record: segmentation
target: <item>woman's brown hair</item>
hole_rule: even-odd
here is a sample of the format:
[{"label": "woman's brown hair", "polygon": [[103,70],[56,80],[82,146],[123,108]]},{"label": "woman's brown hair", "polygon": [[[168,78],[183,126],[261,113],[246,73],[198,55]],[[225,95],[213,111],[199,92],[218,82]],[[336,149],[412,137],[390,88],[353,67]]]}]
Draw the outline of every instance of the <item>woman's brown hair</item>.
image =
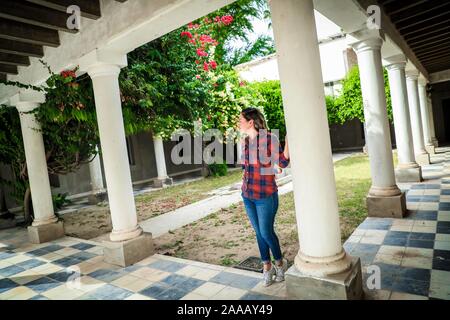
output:
[{"label": "woman's brown hair", "polygon": [[249,121],[253,120],[255,129],[259,131],[260,130],[268,130],[268,129],[264,116],[260,110],[259,109],[250,107],[243,110],[241,113],[246,120]]}]

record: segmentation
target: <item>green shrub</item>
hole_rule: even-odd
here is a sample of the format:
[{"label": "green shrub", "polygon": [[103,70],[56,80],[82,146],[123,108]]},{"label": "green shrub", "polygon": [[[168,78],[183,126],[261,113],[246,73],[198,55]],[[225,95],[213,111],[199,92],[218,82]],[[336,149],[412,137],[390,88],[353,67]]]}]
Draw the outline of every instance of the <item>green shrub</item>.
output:
[{"label": "green shrub", "polygon": [[261,106],[264,112],[268,127],[273,130],[278,128],[280,141],[283,142],[286,135],[286,127],[285,123],[283,105],[281,91],[280,81],[276,80],[269,81],[251,83],[251,87],[258,91],[262,97]]},{"label": "green shrub", "polygon": [[214,164],[209,164],[208,166],[210,173],[211,176],[215,177],[222,176],[226,176],[227,174],[228,168],[226,163],[212,163]]},{"label": "green shrub", "polygon": [[72,201],[68,199],[67,198],[68,194],[66,193],[63,194],[59,193],[60,194],[54,195],[52,197],[53,203],[55,210],[59,210],[60,209],[64,206],[70,204]]}]

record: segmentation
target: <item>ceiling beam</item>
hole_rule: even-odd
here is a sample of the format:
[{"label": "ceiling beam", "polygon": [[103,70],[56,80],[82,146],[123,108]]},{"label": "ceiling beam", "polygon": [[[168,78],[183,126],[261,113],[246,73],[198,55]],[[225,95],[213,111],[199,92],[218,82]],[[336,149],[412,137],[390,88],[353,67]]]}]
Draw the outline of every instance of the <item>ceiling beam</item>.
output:
[{"label": "ceiling beam", "polygon": [[408,29],[413,29],[415,26],[420,25],[434,25],[444,20],[447,20],[450,12],[449,10],[444,10],[446,11],[441,12],[438,14],[432,16],[424,17],[426,16],[417,18],[414,22],[407,22],[397,23],[396,25],[399,31],[403,32],[403,30]]},{"label": "ceiling beam", "polygon": [[432,51],[429,51],[415,54],[417,55],[419,59],[421,59],[432,56],[442,54],[449,52],[450,52],[450,48],[447,47],[447,48],[436,49]]},{"label": "ceiling beam", "polygon": [[12,21],[4,19],[0,19],[0,38],[10,40],[16,40],[22,42],[34,44],[54,47],[58,47],[60,44],[58,31],[48,29],[17,22]]},{"label": "ceiling beam", "polygon": [[449,24],[450,18],[446,20],[441,20],[435,23],[436,24],[430,23],[426,23],[420,26],[411,27],[408,31],[408,29],[403,29],[402,33],[405,37],[408,36],[416,34],[420,32],[421,33],[430,32],[434,31],[443,26],[445,26]]},{"label": "ceiling beam", "polygon": [[421,60],[424,64],[440,61],[444,62],[448,62],[450,58],[450,52],[448,53],[436,56],[430,57],[426,57]]},{"label": "ceiling beam", "polygon": [[427,2],[428,0],[416,0],[415,2],[413,1],[408,1],[408,4],[406,4],[402,1],[394,1],[392,5],[385,3],[384,7],[386,12],[390,15],[394,15],[412,8]]},{"label": "ceiling beam", "polygon": [[450,28],[449,31],[430,37],[426,37],[419,40],[416,40],[412,41],[406,40],[407,43],[412,47],[416,46],[415,45],[424,43],[427,45],[431,44],[430,43],[430,40],[434,40],[439,41],[443,39],[443,37],[448,37],[446,36],[450,35]]},{"label": "ceiling beam", "polygon": [[18,74],[18,70],[17,66],[9,65],[0,63],[0,73],[4,73],[17,75]]},{"label": "ceiling beam", "polygon": [[438,36],[443,33],[447,31],[450,31],[450,26],[445,25],[445,26],[440,28],[436,28],[427,32],[418,32],[413,35],[408,36],[404,36],[405,40],[408,42],[414,42],[414,39],[422,39],[422,38],[426,39],[430,39],[434,37],[436,35]]},{"label": "ceiling beam", "polygon": [[36,5],[23,0],[2,0],[2,5],[0,8],[0,18],[2,18],[46,28],[74,33],[77,33],[76,29],[71,29],[67,28],[67,22],[69,15],[56,10]]},{"label": "ceiling beam", "polygon": [[434,11],[440,12],[450,5],[449,3],[441,1],[442,0],[432,0],[420,7],[414,8],[405,13],[391,15],[391,20],[397,24],[406,20],[413,19],[416,17],[420,17],[420,16],[428,13]]},{"label": "ceiling beam", "polygon": [[80,8],[82,16],[86,18],[93,19],[97,19],[101,17],[100,0],[27,0],[27,1],[56,10],[64,12],[67,12],[67,8],[72,5],[76,5]]},{"label": "ceiling beam", "polygon": [[38,45],[30,44],[8,40],[0,39],[0,52],[33,57],[41,58],[44,56],[43,47]]},{"label": "ceiling beam", "polygon": [[25,56],[16,55],[3,53],[0,53],[0,63],[13,65],[22,66],[29,66],[30,64],[30,62],[29,57]]},{"label": "ceiling beam", "polygon": [[437,46],[438,45],[447,45],[450,40],[450,34],[449,36],[434,40],[420,45],[413,43],[410,44],[411,47],[414,51],[421,48],[426,48],[431,47],[431,45]]},{"label": "ceiling beam", "polygon": [[444,70],[450,69],[450,64],[448,61],[443,63],[441,62],[440,62],[429,64],[427,65],[427,69],[428,69],[430,73],[434,73],[443,71]]}]

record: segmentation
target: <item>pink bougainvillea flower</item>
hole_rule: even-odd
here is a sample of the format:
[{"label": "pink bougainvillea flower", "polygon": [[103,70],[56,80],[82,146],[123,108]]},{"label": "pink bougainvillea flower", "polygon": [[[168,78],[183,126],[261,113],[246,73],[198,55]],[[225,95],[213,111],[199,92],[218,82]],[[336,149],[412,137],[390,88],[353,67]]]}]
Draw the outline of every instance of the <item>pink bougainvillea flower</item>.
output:
[{"label": "pink bougainvillea flower", "polygon": [[201,35],[200,37],[200,41],[205,43],[209,43],[213,41],[213,39],[208,35]]},{"label": "pink bougainvillea flower", "polygon": [[193,36],[192,36],[191,32],[187,31],[183,31],[180,36],[183,37],[185,36],[189,38],[190,39],[192,39]]},{"label": "pink bougainvillea flower", "polygon": [[216,69],[217,68],[217,64],[216,61],[213,60],[209,62],[209,66],[213,69]]},{"label": "pink bougainvillea flower", "polygon": [[214,19],[215,22],[220,22],[220,20],[221,20],[219,16],[216,16]]},{"label": "pink bougainvillea flower", "polygon": [[245,81],[241,81],[239,85],[241,86],[241,87],[246,85],[246,82]]},{"label": "pink bougainvillea flower", "polygon": [[201,57],[207,57],[208,55],[203,49],[199,48],[197,50],[197,55]]},{"label": "pink bougainvillea flower", "polygon": [[207,62],[204,62],[203,67],[204,71],[208,72],[209,70],[209,66]]},{"label": "pink bougainvillea flower", "polygon": [[71,77],[73,78],[76,78],[76,76],[75,72],[71,70],[66,70],[68,71],[63,71],[59,74],[64,78]]},{"label": "pink bougainvillea flower", "polygon": [[201,76],[200,75],[196,75],[197,80],[198,79],[201,79]]},{"label": "pink bougainvillea flower", "polygon": [[221,20],[224,25],[229,25],[233,22],[234,18],[230,15],[225,15],[227,16],[223,16],[221,19]]},{"label": "pink bougainvillea flower", "polygon": [[196,44],[196,41],[194,39],[190,39],[189,42],[189,43],[194,44]]}]

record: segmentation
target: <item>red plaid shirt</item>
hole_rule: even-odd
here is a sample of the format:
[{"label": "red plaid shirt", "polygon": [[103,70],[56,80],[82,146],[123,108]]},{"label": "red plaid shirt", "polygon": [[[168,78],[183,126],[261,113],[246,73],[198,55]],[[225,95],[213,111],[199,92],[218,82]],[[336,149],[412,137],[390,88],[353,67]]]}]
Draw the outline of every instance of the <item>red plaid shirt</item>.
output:
[{"label": "red plaid shirt", "polygon": [[275,178],[277,170],[273,165],[277,165],[281,168],[286,168],[290,162],[285,156],[282,148],[276,136],[269,133],[266,134],[258,134],[256,138],[251,140],[247,137],[245,140],[241,163],[244,170],[242,188],[242,193],[244,197],[252,199],[262,199],[270,196],[278,190]]}]

